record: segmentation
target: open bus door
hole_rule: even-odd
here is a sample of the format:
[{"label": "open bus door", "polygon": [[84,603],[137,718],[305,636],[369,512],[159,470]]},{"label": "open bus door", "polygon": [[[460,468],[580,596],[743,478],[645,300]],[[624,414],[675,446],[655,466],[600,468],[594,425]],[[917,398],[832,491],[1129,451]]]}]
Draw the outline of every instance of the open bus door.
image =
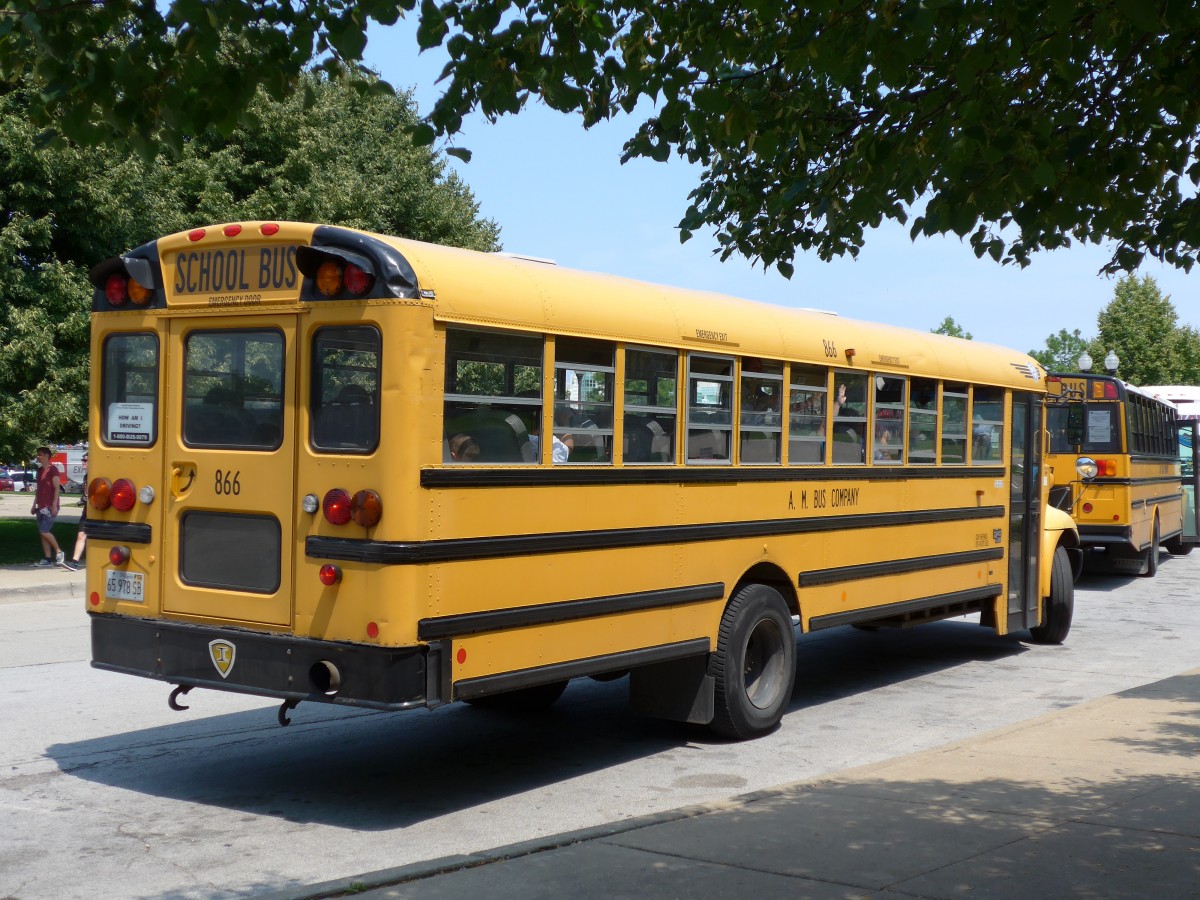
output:
[{"label": "open bus door", "polygon": [[1200,485],[1200,469],[1197,465],[1198,452],[1196,434],[1200,427],[1200,419],[1179,420],[1178,427],[1182,489],[1184,496],[1184,511],[1183,532],[1180,538],[1179,549],[1185,553],[1200,542],[1200,510],[1197,506],[1197,489]]}]

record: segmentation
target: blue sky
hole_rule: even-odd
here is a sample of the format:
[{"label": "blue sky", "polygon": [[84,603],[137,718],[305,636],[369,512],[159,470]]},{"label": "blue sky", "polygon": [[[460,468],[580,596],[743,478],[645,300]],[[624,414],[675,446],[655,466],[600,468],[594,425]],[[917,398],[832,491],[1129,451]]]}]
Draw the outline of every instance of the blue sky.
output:
[{"label": "blue sky", "polygon": [[[622,144],[637,128],[635,119],[619,118],[584,131],[580,119],[535,104],[492,125],[478,115],[468,120],[456,143],[473,151],[471,163],[448,160],[479,201],[481,214],[499,223],[504,250],[556,260],[559,265],[662,283],[716,291],[780,305],[817,307],[848,316],[929,331],[949,315],[975,338],[1025,351],[1044,348],[1046,337],[1064,328],[1094,336],[1098,312],[1112,300],[1116,280],[1096,274],[1112,253],[1108,247],[1083,246],[1037,255],[1025,270],[977,259],[968,244],[953,237],[909,240],[906,228],[891,222],[870,233],[857,260],[846,258],[826,263],[812,256],[797,256],[792,280],[735,256],[720,263],[711,234],[699,233],[682,245],[676,228],[700,173],[684,161],[619,163]],[[420,111],[427,111],[440,93],[435,81],[446,59],[438,50],[418,55],[413,26],[402,23],[390,28],[372,27],[365,61],[396,88],[412,88]],[[1200,329],[1200,305],[1196,299],[1200,268],[1192,274],[1150,262],[1138,273],[1151,275],[1172,300],[1181,322]]]}]

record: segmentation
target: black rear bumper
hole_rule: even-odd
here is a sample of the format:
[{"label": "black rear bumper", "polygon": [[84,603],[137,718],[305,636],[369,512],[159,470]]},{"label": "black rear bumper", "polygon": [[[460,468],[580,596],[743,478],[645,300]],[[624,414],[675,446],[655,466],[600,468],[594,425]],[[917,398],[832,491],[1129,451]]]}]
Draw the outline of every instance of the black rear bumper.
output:
[{"label": "black rear bumper", "polygon": [[427,645],[393,648],[323,641],[242,630],[120,616],[92,614],[92,665],[96,668],[142,676],[178,685],[200,687],[295,701],[311,701],[394,711],[442,704],[449,693],[446,645],[436,642]]}]

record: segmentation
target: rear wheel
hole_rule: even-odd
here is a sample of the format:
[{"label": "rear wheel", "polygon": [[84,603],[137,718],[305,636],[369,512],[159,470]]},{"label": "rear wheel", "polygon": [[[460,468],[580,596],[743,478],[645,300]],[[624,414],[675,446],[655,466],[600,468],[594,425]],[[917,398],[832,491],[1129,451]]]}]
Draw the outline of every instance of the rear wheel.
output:
[{"label": "rear wheel", "polygon": [[1070,630],[1073,615],[1074,581],[1069,557],[1063,546],[1057,546],[1053,557],[1050,594],[1043,602],[1042,622],[1029,630],[1033,642],[1041,644],[1061,644]]},{"label": "rear wheel", "polygon": [[1160,538],[1159,523],[1157,518],[1155,518],[1152,531],[1152,537],[1150,545],[1145,552],[1142,570],[1140,574],[1146,577],[1154,577],[1158,570],[1160,547]]},{"label": "rear wheel", "polygon": [[1164,545],[1169,553],[1176,556],[1187,556],[1192,550],[1194,545],[1190,543],[1185,543],[1182,534],[1165,542]]},{"label": "rear wheel", "polygon": [[715,682],[715,715],[710,727],[720,735],[737,739],[745,739],[766,733],[778,725],[791,694],[795,676],[796,642],[787,605],[778,591],[764,584],[750,584],[740,589],[727,606],[720,625],[717,647],[710,660],[709,671]]}]

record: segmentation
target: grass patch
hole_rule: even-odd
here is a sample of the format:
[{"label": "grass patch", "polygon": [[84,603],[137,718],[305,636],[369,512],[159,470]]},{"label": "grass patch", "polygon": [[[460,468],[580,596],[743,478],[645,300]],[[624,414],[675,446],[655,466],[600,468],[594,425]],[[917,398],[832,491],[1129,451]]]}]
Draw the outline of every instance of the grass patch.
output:
[{"label": "grass patch", "polygon": [[[32,515],[19,518],[0,518],[0,565],[32,564],[43,558],[41,542],[38,534],[36,520]],[[74,522],[56,522],[51,529],[61,547],[69,558],[74,547],[78,525]]]}]

